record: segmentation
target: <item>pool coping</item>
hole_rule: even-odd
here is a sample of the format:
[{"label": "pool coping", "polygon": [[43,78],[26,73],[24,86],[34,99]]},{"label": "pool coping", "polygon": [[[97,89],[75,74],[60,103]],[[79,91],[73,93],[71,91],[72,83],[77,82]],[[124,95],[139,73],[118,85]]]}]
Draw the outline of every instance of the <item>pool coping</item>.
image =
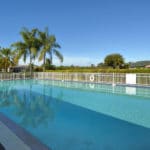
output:
[{"label": "pool coping", "polygon": [[[30,147],[31,150],[53,150],[51,149],[47,146],[45,145],[41,142],[35,137],[30,133],[20,126],[11,120],[6,116],[2,113],[0,111],[0,121],[7,127],[20,139],[29,147]],[[9,144],[9,141],[8,142]],[[5,148],[5,145],[4,146]]]}]

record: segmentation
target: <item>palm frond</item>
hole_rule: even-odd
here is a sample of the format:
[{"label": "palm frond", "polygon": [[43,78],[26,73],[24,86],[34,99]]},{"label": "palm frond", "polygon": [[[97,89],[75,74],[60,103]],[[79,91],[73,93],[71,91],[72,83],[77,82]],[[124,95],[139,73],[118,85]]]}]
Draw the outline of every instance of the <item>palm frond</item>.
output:
[{"label": "palm frond", "polygon": [[53,51],[54,53],[61,62],[63,62],[63,56],[58,50],[54,49]]},{"label": "palm frond", "polygon": [[40,55],[38,59],[40,61],[42,61],[44,59],[44,55],[45,55],[44,51],[41,51]]}]

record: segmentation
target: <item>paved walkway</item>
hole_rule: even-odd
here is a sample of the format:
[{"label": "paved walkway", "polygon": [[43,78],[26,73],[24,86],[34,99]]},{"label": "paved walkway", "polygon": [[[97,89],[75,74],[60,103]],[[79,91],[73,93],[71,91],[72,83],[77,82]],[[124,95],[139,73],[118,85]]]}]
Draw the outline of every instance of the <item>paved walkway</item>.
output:
[{"label": "paved walkway", "polygon": [[28,146],[20,139],[6,126],[0,121],[0,141],[3,146],[4,146],[6,150],[18,150],[16,149],[21,150],[31,150],[29,146]]}]

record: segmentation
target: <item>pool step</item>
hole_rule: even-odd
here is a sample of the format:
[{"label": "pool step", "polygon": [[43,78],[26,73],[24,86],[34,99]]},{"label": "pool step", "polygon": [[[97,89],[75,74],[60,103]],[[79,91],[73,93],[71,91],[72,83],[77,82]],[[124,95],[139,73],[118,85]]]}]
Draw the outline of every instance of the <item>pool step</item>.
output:
[{"label": "pool step", "polygon": [[18,149],[23,150],[31,150],[29,146],[28,146],[20,139],[5,125],[0,120],[0,141],[6,150],[18,150],[16,149],[20,150]]},{"label": "pool step", "polygon": [[20,126],[11,120],[2,113],[0,111],[0,143],[4,146],[6,150],[52,150],[38,140],[37,138],[32,135]]}]

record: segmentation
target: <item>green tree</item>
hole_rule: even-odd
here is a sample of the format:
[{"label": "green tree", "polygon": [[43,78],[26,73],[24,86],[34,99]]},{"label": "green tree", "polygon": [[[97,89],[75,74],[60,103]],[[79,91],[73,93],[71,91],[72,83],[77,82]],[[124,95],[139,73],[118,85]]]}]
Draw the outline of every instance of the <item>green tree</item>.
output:
[{"label": "green tree", "polygon": [[32,60],[36,58],[38,53],[40,49],[41,44],[38,37],[38,29],[35,29],[35,28],[30,31],[26,28],[23,28],[21,32],[20,33],[23,40],[24,41],[21,41],[17,42],[11,45],[14,47],[15,47],[17,52],[18,52],[17,54],[17,58],[19,59],[23,57],[24,62],[26,62],[26,58],[29,57],[30,61],[30,65],[29,63],[30,69],[30,74],[32,71]]},{"label": "green tree", "polygon": [[16,62],[15,56],[15,52],[13,51],[9,48],[0,48],[0,67],[3,69],[7,72],[9,67],[14,66],[19,62],[17,60]]},{"label": "green tree", "polygon": [[62,62],[63,62],[63,57],[62,55],[57,49],[61,48],[59,44],[56,41],[56,37],[53,35],[49,35],[48,28],[46,28],[44,32],[39,31],[39,38],[42,45],[41,52],[40,51],[39,61],[43,60],[43,69],[45,70],[46,61],[46,57],[47,53],[49,55],[50,59],[49,59],[52,66],[53,54]]},{"label": "green tree", "polygon": [[55,70],[56,68],[56,66],[51,64],[51,60],[48,58],[47,57],[45,63],[44,68],[47,70]]},{"label": "green tree", "polygon": [[106,56],[104,60],[105,65],[112,67],[115,69],[116,68],[122,68],[120,67],[124,65],[124,59],[122,55],[115,53],[117,54],[111,54]]}]

